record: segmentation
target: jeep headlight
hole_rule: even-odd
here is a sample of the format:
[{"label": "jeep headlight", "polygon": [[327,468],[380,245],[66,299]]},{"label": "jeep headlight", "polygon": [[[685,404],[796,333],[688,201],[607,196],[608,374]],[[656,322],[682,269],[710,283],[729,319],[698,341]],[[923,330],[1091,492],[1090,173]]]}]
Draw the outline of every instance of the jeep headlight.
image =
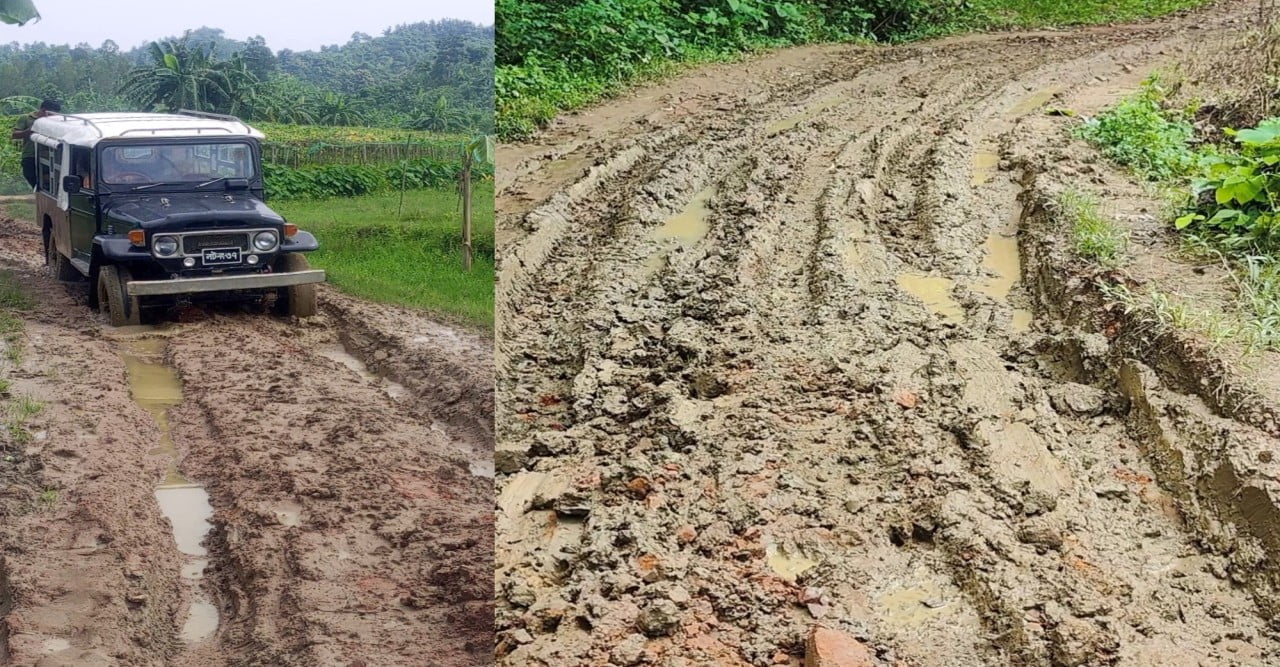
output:
[{"label": "jeep headlight", "polygon": [[253,239],[253,245],[257,250],[265,252],[274,249],[278,242],[278,235],[273,231],[264,231],[255,235]]},{"label": "jeep headlight", "polygon": [[178,251],[179,245],[177,239],[171,236],[157,236],[153,241],[153,248],[156,254],[160,256],[169,256],[173,255]]}]

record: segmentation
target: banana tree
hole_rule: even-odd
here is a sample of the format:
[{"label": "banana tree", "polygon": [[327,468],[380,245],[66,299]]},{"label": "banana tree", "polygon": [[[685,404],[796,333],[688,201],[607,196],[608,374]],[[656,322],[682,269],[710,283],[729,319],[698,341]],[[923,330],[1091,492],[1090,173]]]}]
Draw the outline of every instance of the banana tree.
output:
[{"label": "banana tree", "polygon": [[21,26],[34,19],[39,20],[40,16],[31,0],[0,0],[0,22],[7,24],[15,24]]},{"label": "banana tree", "polygon": [[473,257],[472,246],[471,202],[472,169],[475,165],[494,164],[495,143],[493,135],[480,135],[472,138],[466,145],[463,169],[460,178],[460,193],[462,202],[463,218],[464,270],[471,271]]}]

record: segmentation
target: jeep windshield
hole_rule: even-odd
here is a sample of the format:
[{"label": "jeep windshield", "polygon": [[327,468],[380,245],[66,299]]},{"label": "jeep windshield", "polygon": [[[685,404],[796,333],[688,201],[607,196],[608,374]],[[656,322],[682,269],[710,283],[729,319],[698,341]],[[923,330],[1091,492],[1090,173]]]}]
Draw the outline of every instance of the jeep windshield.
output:
[{"label": "jeep windshield", "polygon": [[240,142],[218,142],[199,144],[135,144],[105,148],[102,152],[102,182],[114,185],[149,186],[168,185],[197,185],[224,179],[251,179],[256,173],[249,144]]}]

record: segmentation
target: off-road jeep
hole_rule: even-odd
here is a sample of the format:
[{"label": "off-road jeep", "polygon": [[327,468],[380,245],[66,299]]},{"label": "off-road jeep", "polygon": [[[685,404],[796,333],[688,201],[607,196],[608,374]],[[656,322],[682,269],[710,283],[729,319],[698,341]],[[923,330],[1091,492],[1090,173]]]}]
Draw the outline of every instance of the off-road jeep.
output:
[{"label": "off-road jeep", "polygon": [[262,133],[232,116],[182,111],[175,114],[131,113],[54,114],[40,118],[33,125],[31,139],[37,146],[37,219],[42,229],[46,263],[58,280],[89,279],[89,304],[107,313],[113,326],[141,323],[145,314],[186,302],[253,300],[274,306],[278,313],[306,317],[316,313],[316,283],[324,281],[324,271],[311,269],[303,253],[318,249],[316,238],[286,221],[265,205],[260,142]]}]

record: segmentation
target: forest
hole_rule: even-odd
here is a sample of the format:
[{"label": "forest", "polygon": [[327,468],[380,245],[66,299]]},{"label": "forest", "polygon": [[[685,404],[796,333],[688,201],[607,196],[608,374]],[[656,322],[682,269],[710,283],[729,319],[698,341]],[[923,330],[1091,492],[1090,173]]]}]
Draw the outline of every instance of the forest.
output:
[{"label": "forest", "polygon": [[126,50],[109,39],[98,45],[0,44],[0,115],[26,112],[43,97],[60,99],[68,111],[169,110],[184,108],[235,114],[250,120],[277,123],[404,128],[456,134],[490,133],[493,126],[493,28],[455,19],[394,26],[375,36],[356,32],[346,44],[326,46],[317,51],[273,50],[260,36],[241,41],[228,38],[221,29],[203,27]]}]

